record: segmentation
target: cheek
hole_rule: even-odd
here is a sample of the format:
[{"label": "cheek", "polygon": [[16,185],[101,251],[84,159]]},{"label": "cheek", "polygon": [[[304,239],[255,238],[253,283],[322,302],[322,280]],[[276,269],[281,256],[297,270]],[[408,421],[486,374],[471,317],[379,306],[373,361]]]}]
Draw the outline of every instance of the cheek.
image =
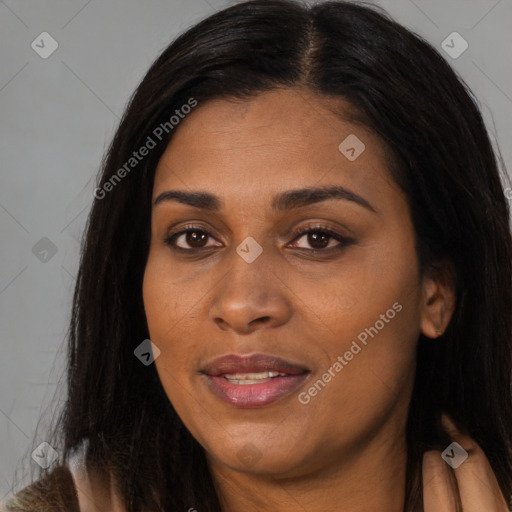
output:
[{"label": "cheek", "polygon": [[[160,356],[154,361],[163,383],[167,381],[166,372],[173,373],[173,368],[169,367],[169,362],[177,357],[176,351],[181,345],[177,343],[171,348],[167,342],[177,321],[176,315],[173,315],[174,308],[173,304],[176,299],[174,287],[169,281],[169,274],[161,261],[150,253],[144,274],[143,287],[143,299],[150,340],[161,350]],[[172,350],[173,358],[169,357]]]},{"label": "cheek", "polygon": [[160,254],[160,250],[154,249],[149,256],[144,274],[143,285],[143,300],[149,331],[153,342],[165,345],[166,340],[175,336],[176,330],[186,316],[193,314],[193,305],[197,303],[199,290],[193,283],[186,283],[180,282],[176,270],[172,268],[165,254]]},{"label": "cheek", "polygon": [[330,302],[329,309],[323,308],[334,335],[324,339],[323,348],[329,355],[329,360],[306,393],[315,395],[310,404],[318,414],[327,408],[333,412],[331,419],[333,427],[346,423],[348,415],[352,418],[351,425],[366,425],[375,424],[387,415],[399,399],[406,403],[414,381],[416,346],[419,334],[421,293],[418,281],[415,252],[398,252],[393,248],[384,248],[380,251],[367,251],[339,282],[345,293],[350,294],[352,306],[348,309],[339,308],[336,302]]},{"label": "cheek", "polygon": [[[330,364],[321,370],[304,390],[306,394],[302,396],[302,403],[310,402],[303,407],[309,408],[308,416],[313,422],[316,417],[324,418],[323,429],[334,433],[339,436],[340,442],[349,444],[358,436],[372,435],[388,420],[397,408],[404,411],[408,406],[414,381],[415,365],[415,351],[417,332],[409,318],[405,307],[386,323],[377,316],[362,322],[352,323],[351,332],[328,347]],[[384,315],[390,309],[386,307],[381,310]]]},{"label": "cheek", "polygon": [[143,298],[150,340],[161,350],[160,356],[154,361],[163,386],[171,402],[175,405],[181,402],[188,386],[187,382],[195,370],[190,366],[198,349],[195,336],[189,336],[193,331],[197,315],[198,299],[204,294],[204,290],[198,289],[191,283],[185,285],[175,280],[176,272],[171,269],[165,256],[161,256],[156,252],[150,253],[144,274],[143,287]]}]

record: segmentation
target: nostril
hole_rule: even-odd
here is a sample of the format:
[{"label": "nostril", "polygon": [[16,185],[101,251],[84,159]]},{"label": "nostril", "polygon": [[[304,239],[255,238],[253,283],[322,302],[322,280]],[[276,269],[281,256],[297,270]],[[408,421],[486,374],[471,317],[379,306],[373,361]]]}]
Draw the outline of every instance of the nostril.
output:
[{"label": "nostril", "polygon": [[250,322],[250,324],[257,323],[263,323],[269,320],[270,318],[270,316],[265,316],[254,320]]}]

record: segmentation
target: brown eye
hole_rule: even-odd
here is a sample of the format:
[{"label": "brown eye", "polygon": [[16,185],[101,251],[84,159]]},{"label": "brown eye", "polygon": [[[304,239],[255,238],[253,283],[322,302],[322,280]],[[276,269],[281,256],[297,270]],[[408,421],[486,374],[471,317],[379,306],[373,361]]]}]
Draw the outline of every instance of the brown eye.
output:
[{"label": "brown eye", "polygon": [[208,236],[209,235],[202,231],[189,231],[184,234],[186,243],[193,247],[202,247],[204,246]]},{"label": "brown eye", "polygon": [[323,232],[317,232],[311,232],[306,235],[308,243],[315,249],[322,249],[326,248],[329,244],[329,242],[333,237]]},{"label": "brown eye", "polygon": [[[307,250],[318,251],[326,250],[326,253],[332,249],[340,249],[350,244],[351,240],[327,228],[319,226],[317,227],[311,228],[295,233],[295,240],[305,239],[305,244],[310,246],[311,248],[304,246],[298,246],[298,248]],[[334,241],[330,248],[329,243]]]},{"label": "brown eye", "polygon": [[[304,251],[321,252],[328,252],[341,249],[351,244],[353,240],[345,237],[325,227],[319,226],[299,231],[294,233],[294,244],[291,245]],[[192,253],[200,250],[218,246],[219,245],[206,245],[209,238],[213,238],[208,231],[194,226],[187,226],[178,232],[171,234],[164,239],[164,243],[174,250],[179,251]],[[297,240],[301,240],[303,237],[305,246],[298,244]]]},{"label": "brown eye", "polygon": [[[187,251],[188,250],[192,251],[195,249],[200,249],[206,247],[206,243],[210,235],[207,231],[195,228],[188,228],[180,231],[167,237],[164,241],[165,243],[174,249]],[[186,244],[184,246],[179,244]]]}]

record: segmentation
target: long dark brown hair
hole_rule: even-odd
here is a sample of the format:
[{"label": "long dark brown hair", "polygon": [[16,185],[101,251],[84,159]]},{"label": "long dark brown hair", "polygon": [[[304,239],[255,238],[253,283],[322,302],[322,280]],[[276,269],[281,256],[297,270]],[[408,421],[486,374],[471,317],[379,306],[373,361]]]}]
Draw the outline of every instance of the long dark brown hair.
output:
[{"label": "long dark brown hair", "polygon": [[[361,2],[327,1],[309,6],[289,0],[254,0],[233,5],[203,20],[175,39],[156,60],[131,98],[103,163],[97,186],[110,191],[97,193],[84,235],[68,339],[67,400],[50,438],[65,463],[74,448],[88,439],[87,460],[92,468],[107,468],[115,478],[128,511],[197,509],[202,512],[221,511],[203,449],[182,424],[162,387],[154,365],[144,366],[134,355],[134,349],[149,336],[142,298],[142,280],[149,249],[152,187],[156,166],[176,128],[168,126],[157,141],[153,132],[193,98],[199,106],[214,98],[247,98],[278,87],[305,86],[317,94],[345,98],[357,109],[358,120],[378,134],[389,148],[392,159],[390,171],[407,196],[415,229],[418,260],[423,273],[441,261],[450,261],[456,273],[457,306],[446,332],[437,340],[418,339],[416,380],[407,423],[408,454],[405,511],[422,511],[421,461],[424,450],[445,448],[449,443],[438,422],[442,411],[449,413],[461,429],[478,442],[489,459],[505,497],[512,496],[512,275],[511,271],[512,249],[508,206],[500,176],[500,168],[476,100],[464,82],[431,45],[392,20],[382,9]],[[151,136],[159,144],[119,181],[113,177]]]}]

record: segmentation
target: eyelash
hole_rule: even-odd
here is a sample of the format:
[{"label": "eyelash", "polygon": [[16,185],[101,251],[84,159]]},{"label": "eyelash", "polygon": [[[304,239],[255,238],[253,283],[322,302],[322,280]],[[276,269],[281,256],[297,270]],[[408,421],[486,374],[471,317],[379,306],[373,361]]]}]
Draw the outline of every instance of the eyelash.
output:
[{"label": "eyelash", "polygon": [[[326,226],[320,225],[316,225],[306,228],[300,228],[294,231],[292,241],[302,238],[302,236],[312,233],[319,233],[327,235],[340,243],[339,245],[335,247],[316,249],[297,248],[300,250],[316,253],[320,252],[327,253],[341,250],[353,243],[353,239],[340,235]],[[199,248],[185,249],[174,245],[175,240],[180,236],[194,231],[206,234],[208,238],[213,238],[208,231],[198,226],[188,225],[181,230],[175,233],[170,234],[164,238],[164,243],[174,251],[179,251],[187,253],[196,253],[209,248]]]}]

